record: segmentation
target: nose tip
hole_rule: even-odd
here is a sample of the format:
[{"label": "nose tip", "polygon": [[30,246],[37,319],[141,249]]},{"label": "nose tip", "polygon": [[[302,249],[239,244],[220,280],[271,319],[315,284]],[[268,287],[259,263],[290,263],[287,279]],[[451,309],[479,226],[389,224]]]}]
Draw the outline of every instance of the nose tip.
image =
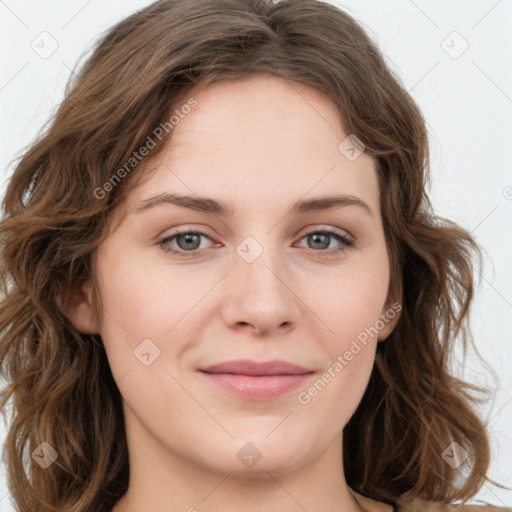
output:
[{"label": "nose tip", "polygon": [[[283,264],[279,258],[277,251],[263,249],[256,238],[264,239],[260,237],[245,237],[249,253],[256,254],[254,250],[261,246],[262,251],[254,261],[249,262],[240,254],[235,255],[234,266],[225,278],[225,293],[223,307],[223,317],[225,324],[242,332],[262,337],[277,330],[282,334],[292,329],[300,314],[300,308],[293,290],[292,277],[288,267]],[[258,247],[253,244],[258,243]]]}]

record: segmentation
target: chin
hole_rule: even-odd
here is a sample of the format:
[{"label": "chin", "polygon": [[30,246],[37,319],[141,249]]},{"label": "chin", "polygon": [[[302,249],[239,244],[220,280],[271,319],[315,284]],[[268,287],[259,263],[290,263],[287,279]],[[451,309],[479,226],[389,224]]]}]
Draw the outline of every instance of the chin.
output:
[{"label": "chin", "polygon": [[273,476],[286,475],[292,473],[312,462],[316,457],[312,446],[310,451],[303,443],[284,443],[282,439],[276,438],[273,443],[268,439],[259,443],[258,439],[263,436],[259,435],[257,440],[249,441],[237,441],[219,449],[214,456],[216,460],[203,461],[204,465],[210,470],[240,478],[268,478],[270,472]]},{"label": "chin", "polygon": [[227,464],[221,468],[217,467],[215,470],[223,474],[230,474],[231,477],[246,479],[269,479],[269,473],[273,476],[284,476],[292,473],[300,469],[306,462],[302,459],[294,458],[294,460],[282,460],[278,457],[273,457],[270,459],[262,457],[253,467],[244,467],[243,463]]}]

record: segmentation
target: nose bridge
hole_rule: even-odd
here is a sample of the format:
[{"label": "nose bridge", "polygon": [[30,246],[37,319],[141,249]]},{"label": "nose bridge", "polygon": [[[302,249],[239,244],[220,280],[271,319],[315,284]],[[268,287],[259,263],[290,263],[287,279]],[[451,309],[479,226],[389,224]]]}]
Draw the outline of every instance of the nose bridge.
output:
[{"label": "nose bridge", "polygon": [[248,236],[235,248],[234,263],[234,268],[229,274],[229,290],[224,307],[225,320],[232,325],[250,324],[253,328],[260,332],[271,330],[285,324],[295,323],[298,317],[298,307],[288,282],[290,278],[285,266],[284,254],[280,247],[271,243],[272,236],[266,236],[262,242],[258,241],[256,237]]}]

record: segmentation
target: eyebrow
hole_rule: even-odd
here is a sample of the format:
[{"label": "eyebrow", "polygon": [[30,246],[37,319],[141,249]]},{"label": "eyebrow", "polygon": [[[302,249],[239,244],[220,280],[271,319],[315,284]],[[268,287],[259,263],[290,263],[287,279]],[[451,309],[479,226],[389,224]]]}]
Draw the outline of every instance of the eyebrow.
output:
[{"label": "eyebrow", "polygon": [[[234,211],[230,205],[221,200],[194,195],[194,196],[166,192],[152,196],[140,202],[134,209],[134,213],[139,213],[164,204],[171,204],[205,213],[211,213],[226,217],[233,216]],[[295,201],[292,205],[287,214],[293,214],[327,210],[338,207],[353,206],[361,207],[365,211],[371,216],[373,216],[373,212],[367,203],[355,196],[349,195],[338,195],[336,196],[325,196],[306,200],[302,199]]]}]

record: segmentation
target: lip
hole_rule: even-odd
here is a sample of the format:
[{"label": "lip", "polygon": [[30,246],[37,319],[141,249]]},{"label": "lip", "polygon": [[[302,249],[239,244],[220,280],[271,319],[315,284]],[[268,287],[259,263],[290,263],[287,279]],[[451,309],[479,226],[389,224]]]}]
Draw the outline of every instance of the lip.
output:
[{"label": "lip", "polygon": [[248,360],[234,360],[198,369],[209,382],[234,395],[248,399],[261,400],[266,400],[279,397],[302,385],[315,371],[286,361],[278,360],[263,362],[259,362]]}]

